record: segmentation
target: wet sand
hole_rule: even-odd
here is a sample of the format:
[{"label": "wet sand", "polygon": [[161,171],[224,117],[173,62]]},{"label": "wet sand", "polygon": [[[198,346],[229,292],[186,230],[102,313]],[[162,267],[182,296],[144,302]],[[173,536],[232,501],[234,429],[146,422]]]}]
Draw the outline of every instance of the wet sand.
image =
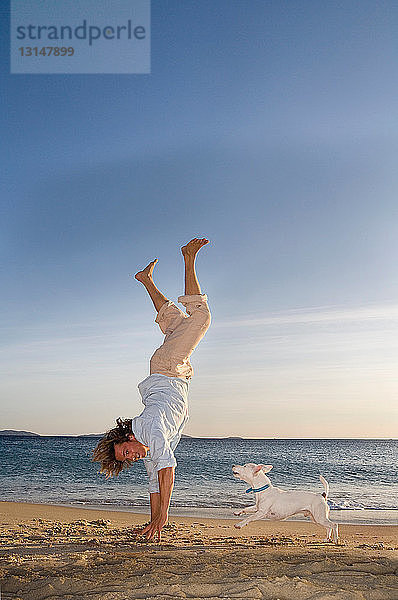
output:
[{"label": "wet sand", "polygon": [[20,503],[0,502],[0,579],[2,600],[131,600],[135,599],[162,600],[173,598],[207,599],[250,598],[281,600],[398,600],[398,526],[340,525],[341,544],[324,543],[325,529],[309,522],[255,522],[241,530],[235,529],[231,520],[172,517],[164,530],[161,543],[146,541],[132,530],[147,521],[148,517],[142,514]]}]

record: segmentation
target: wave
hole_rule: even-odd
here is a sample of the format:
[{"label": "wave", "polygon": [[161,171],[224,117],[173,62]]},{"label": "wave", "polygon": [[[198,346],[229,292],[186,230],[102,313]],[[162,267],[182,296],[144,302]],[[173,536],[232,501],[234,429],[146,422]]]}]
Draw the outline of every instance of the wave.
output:
[{"label": "wave", "polygon": [[[190,499],[186,498],[173,498],[171,506],[178,508],[217,509],[234,510],[243,508],[251,502],[224,501],[226,502],[211,501],[202,499]],[[148,506],[148,499],[144,496],[139,497],[135,497],[134,501],[119,499],[90,498],[80,499],[58,499],[57,501],[62,504],[66,503],[70,504],[120,507],[131,508]],[[375,511],[398,510],[398,506],[393,506],[382,504],[378,505],[356,502],[353,500],[346,500],[338,501],[328,500],[329,508],[334,511],[359,511],[370,510]]]}]

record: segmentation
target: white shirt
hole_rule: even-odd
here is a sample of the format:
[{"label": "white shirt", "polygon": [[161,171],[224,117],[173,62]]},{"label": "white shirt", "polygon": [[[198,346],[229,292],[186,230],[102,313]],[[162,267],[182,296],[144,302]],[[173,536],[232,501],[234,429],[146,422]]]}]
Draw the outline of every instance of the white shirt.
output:
[{"label": "white shirt", "polygon": [[175,377],[170,377],[156,373],[146,378],[138,386],[145,408],[140,415],[132,419],[132,431],[137,440],[150,448],[147,457],[143,459],[149,478],[149,493],[159,492],[158,471],[166,467],[175,467],[177,463],[174,455],[174,451],[180,440],[183,429],[188,419],[188,393],[189,385],[188,381]]}]

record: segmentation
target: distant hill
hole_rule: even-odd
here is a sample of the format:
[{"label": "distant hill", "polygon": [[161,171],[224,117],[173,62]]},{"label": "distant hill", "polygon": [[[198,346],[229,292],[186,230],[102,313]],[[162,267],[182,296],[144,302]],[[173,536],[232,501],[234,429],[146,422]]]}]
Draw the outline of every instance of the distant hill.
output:
[{"label": "distant hill", "polygon": [[[237,440],[241,440],[245,438],[238,437],[232,436],[234,437],[227,437],[213,438],[192,436],[184,434],[182,434],[181,438],[184,439],[224,439]],[[92,438],[96,438],[101,437],[105,434],[100,433],[98,434],[81,434],[71,437]]]},{"label": "distant hill", "polygon": [[[91,434],[87,434],[69,435],[65,434],[58,436],[42,436],[39,434],[31,432],[15,430],[0,430],[0,436],[7,436],[30,437],[67,437],[90,438],[99,438],[103,437],[104,433]],[[224,439],[239,440],[244,439],[239,437],[213,438],[204,437],[204,438],[182,434],[182,439],[200,439],[207,440],[216,439]]]},{"label": "distant hill", "polygon": [[34,433],[25,431],[13,430],[1,430],[0,432],[0,436],[9,436],[30,437],[42,437],[38,434]]},{"label": "distant hill", "polygon": [[244,438],[232,436],[233,437],[203,437],[191,436],[183,434],[181,435],[182,439],[186,438],[187,439],[192,439],[211,440],[243,440]]}]

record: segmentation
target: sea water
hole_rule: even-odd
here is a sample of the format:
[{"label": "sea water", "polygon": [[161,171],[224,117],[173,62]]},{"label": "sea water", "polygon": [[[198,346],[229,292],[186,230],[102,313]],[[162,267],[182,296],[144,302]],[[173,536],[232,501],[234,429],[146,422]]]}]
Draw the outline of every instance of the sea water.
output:
[{"label": "sea water", "polygon": [[[232,477],[232,464],[259,463],[274,465],[269,475],[273,484],[284,489],[303,489],[321,493],[323,488],[318,475],[323,474],[330,484],[329,503],[335,520],[368,523],[398,523],[398,440],[335,439],[331,440],[305,439],[223,439],[183,438],[176,451],[177,462],[176,479],[170,514],[229,517],[234,510],[252,504],[252,495],[244,493],[248,486]],[[98,473],[98,464],[90,461],[91,453],[97,442],[97,438],[71,437],[28,437],[0,436],[0,500],[61,504],[138,511],[146,511],[149,504],[146,473],[142,460],[114,479],[108,481]]]}]

